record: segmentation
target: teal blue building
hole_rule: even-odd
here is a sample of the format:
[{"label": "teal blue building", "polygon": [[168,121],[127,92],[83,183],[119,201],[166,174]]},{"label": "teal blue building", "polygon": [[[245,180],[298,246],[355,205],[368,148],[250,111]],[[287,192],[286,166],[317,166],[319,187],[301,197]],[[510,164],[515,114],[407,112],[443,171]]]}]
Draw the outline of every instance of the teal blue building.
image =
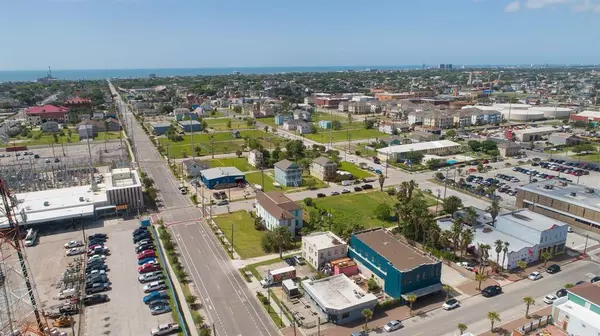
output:
[{"label": "teal blue building", "polygon": [[393,234],[384,229],[376,228],[351,235],[348,256],[358,263],[361,273],[367,277],[373,277],[389,296],[397,299],[404,298],[408,295],[414,295],[418,298],[430,294],[442,291],[441,276],[442,264],[440,260],[430,256],[426,253],[404,243],[395,238]]}]

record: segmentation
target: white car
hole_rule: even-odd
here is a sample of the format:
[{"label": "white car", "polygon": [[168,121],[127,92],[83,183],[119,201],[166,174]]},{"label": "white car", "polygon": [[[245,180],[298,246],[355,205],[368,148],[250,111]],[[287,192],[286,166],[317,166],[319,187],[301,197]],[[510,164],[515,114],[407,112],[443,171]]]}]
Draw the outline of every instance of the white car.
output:
[{"label": "white car", "polygon": [[397,330],[403,327],[402,322],[399,320],[393,320],[389,322],[384,326],[384,330],[387,332],[389,332]]},{"label": "white car", "polygon": [[547,304],[553,304],[554,301],[558,299],[557,298],[556,296],[552,294],[548,294],[543,298],[543,302],[545,302]]},{"label": "white car", "polygon": [[158,281],[152,282],[144,286],[144,292],[147,293],[160,290],[163,290],[167,288],[167,286],[165,282],[161,280],[162,281]]},{"label": "white car", "polygon": [[474,269],[475,265],[473,263],[467,262],[457,262],[457,265],[471,271]]},{"label": "white car", "polygon": [[86,275],[86,276],[90,277],[90,276],[106,274],[106,271],[104,270],[100,270],[96,269],[96,270],[89,271]]},{"label": "white car", "polygon": [[180,330],[180,328],[178,324],[174,323],[168,323],[166,324],[162,324],[157,327],[158,328],[153,328],[151,331],[151,336],[160,336],[167,335]]},{"label": "white car", "polygon": [[69,242],[64,244],[64,247],[69,249],[71,248],[80,247],[84,245],[85,244],[81,241],[69,241]]},{"label": "white car", "polygon": [[459,305],[459,301],[455,299],[452,298],[452,299],[447,300],[442,306],[443,309],[446,310],[451,310],[458,307]]},{"label": "white car", "polygon": [[528,280],[529,279],[534,281],[542,278],[542,277],[541,273],[536,271],[537,272],[533,272],[528,276]]},{"label": "white car", "polygon": [[162,272],[161,271],[157,271],[155,272],[151,272],[143,274],[138,277],[139,282],[144,283],[155,281],[163,279],[164,276]]},{"label": "white car", "polygon": [[346,188],[343,188],[341,192],[343,194],[352,192],[349,190],[351,189]]},{"label": "white car", "polygon": [[73,256],[78,255],[84,253],[84,250],[80,248],[72,248],[66,251],[66,256]]},{"label": "white car", "polygon": [[105,260],[106,258],[106,256],[104,255],[95,255],[88,258],[88,263],[89,263],[96,260]]},{"label": "white car", "polygon": [[567,232],[572,233],[574,232],[572,228],[573,227],[568,226],[567,231]]}]

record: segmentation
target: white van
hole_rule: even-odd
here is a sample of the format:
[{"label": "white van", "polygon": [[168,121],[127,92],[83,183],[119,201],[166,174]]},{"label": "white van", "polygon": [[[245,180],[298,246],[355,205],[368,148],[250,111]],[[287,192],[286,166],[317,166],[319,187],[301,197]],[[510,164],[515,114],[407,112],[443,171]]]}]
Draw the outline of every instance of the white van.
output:
[{"label": "white van", "polygon": [[59,294],[59,298],[60,300],[72,298],[76,298],[78,293],[77,294],[77,290],[74,288],[69,288],[71,289],[66,289],[60,292]]}]

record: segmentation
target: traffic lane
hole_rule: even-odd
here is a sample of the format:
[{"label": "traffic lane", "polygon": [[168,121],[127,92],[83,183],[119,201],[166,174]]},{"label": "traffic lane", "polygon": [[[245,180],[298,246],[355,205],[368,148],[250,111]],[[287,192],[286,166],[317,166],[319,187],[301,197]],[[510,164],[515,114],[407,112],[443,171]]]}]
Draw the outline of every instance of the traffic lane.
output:
[{"label": "traffic lane", "polygon": [[[404,321],[405,327],[399,332],[392,333],[396,335],[418,334],[429,335],[442,335],[448,333],[454,333],[459,322],[470,326],[482,320],[489,322],[486,317],[487,312],[492,311],[500,312],[503,321],[509,321],[510,316],[502,316],[503,312],[522,305],[523,297],[530,296],[536,298],[541,298],[548,294],[554,293],[568,283],[575,283],[581,280],[590,280],[588,273],[598,272],[600,268],[597,264],[589,261],[578,261],[564,266],[562,271],[552,275],[544,273],[544,277],[538,281],[523,280],[503,287],[503,293],[493,298],[485,298],[479,295],[462,301],[460,307],[451,311],[445,311],[441,308],[426,314],[426,318],[414,317]],[[545,305],[542,301],[536,299],[536,307],[544,307]]]},{"label": "traffic lane", "polygon": [[242,335],[252,331],[252,335],[263,335],[267,336],[279,335],[262,309],[258,304],[235,269],[231,265],[228,257],[223,250],[220,244],[206,226],[200,222],[191,224],[181,225],[173,227],[178,233],[188,255],[188,266],[197,271],[204,272],[204,276],[197,275],[196,279],[204,292],[203,302],[208,309],[208,313],[216,324],[220,326],[225,335]]}]

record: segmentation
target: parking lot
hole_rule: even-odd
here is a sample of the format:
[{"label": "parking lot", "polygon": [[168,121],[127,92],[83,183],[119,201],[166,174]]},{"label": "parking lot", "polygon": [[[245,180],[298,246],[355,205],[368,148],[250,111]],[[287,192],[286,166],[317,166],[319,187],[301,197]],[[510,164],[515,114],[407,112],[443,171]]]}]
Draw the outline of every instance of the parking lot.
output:
[{"label": "parking lot", "polygon": [[[105,261],[109,269],[107,273],[112,289],[103,293],[109,295],[110,301],[86,307],[84,311],[84,319],[82,325],[75,324],[75,330],[80,329],[82,334],[93,336],[122,335],[146,335],[159,324],[172,322],[171,315],[167,314],[152,316],[149,307],[142,302],[144,295],[143,284],[138,283],[137,260],[131,233],[139,225],[137,220],[124,221],[120,219],[114,219],[88,223],[85,232],[86,237],[95,233],[105,233],[109,236],[106,246],[112,251]],[[57,298],[63,272],[69,263],[77,257],[66,257],[63,245],[70,240],[83,240],[83,231],[63,231],[41,232],[39,242],[36,246],[27,248],[27,254],[43,308],[45,309],[59,302]]]}]

